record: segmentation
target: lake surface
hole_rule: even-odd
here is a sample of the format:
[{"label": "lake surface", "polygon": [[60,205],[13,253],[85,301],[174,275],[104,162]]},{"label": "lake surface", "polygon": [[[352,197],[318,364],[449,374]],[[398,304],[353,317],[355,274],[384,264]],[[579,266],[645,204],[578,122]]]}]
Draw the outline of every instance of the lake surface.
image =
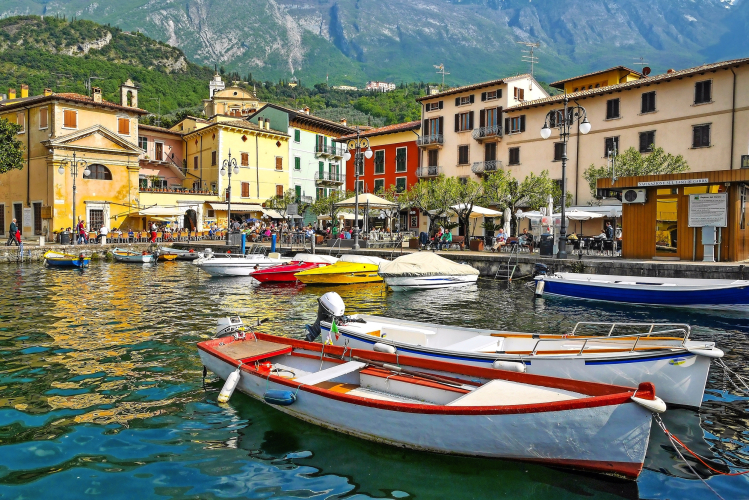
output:
[{"label": "lake surface", "polygon": [[[317,297],[329,289],[251,284],[250,278],[211,279],[189,263],[178,262],[144,266],[114,263],[94,263],[85,271],[47,269],[40,265],[0,265],[0,498],[202,498],[593,498],[703,499],[718,498],[681,463],[660,429],[654,424],[644,470],[637,483],[509,461],[449,457],[403,450],[358,440],[293,419],[238,392],[226,406],[215,403],[222,383],[210,373],[204,385],[195,343],[212,336],[217,318],[230,314],[268,319],[262,330],[274,334],[301,337],[304,324],[315,320]],[[534,298],[527,286],[481,280],[475,290],[386,293],[382,285],[337,287],[349,311],[449,324],[550,333],[569,331],[577,321],[677,321],[693,324],[693,338],[714,340],[727,352],[726,363],[744,373],[749,353],[749,321],[742,316]],[[667,427],[696,452],[712,460],[749,468],[747,425],[749,398],[740,396],[715,364],[701,411],[669,410],[664,416]],[[696,468],[723,499],[749,498],[749,477],[710,476],[704,465]]]}]

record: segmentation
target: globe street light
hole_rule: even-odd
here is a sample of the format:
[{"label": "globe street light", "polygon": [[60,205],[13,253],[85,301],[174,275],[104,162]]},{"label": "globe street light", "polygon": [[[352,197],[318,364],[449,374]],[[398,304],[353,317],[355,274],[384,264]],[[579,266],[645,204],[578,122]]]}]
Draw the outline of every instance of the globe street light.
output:
[{"label": "globe street light", "polygon": [[239,174],[239,169],[235,157],[233,160],[229,149],[228,155],[228,159],[223,160],[221,169],[220,170],[221,177],[228,175],[227,198],[228,204],[227,227],[227,245],[229,245],[229,237],[231,229],[231,179],[232,173]]},{"label": "globe street light", "polygon": [[73,184],[72,189],[73,193],[72,200],[72,208],[73,224],[71,227],[73,231],[70,244],[74,245],[76,241],[77,226],[76,213],[76,192],[77,188],[76,183],[79,167],[83,168],[83,176],[86,177],[91,173],[87,165],[87,161],[83,159],[78,160],[75,151],[73,153],[72,159],[67,158],[62,160],[58,169],[59,175],[64,175],[65,171],[65,165],[67,164],[70,169],[71,175],[73,179]]},{"label": "globe street light", "polygon": [[[347,144],[347,150],[343,156],[345,163],[353,156],[349,151],[354,150],[355,180],[355,213],[354,236],[354,244],[353,249],[357,251],[360,247],[358,241],[359,228],[358,227],[358,212],[359,204],[358,199],[360,168],[363,172],[364,166],[364,158],[368,159],[372,158],[373,154],[369,142],[368,138],[364,138],[360,137],[360,131],[357,125],[356,135],[356,139],[351,139]],[[362,149],[366,150],[362,153]]]},{"label": "globe street light", "polygon": [[551,135],[551,128],[558,128],[563,145],[562,154],[562,186],[561,219],[557,258],[562,259],[567,259],[566,246],[566,221],[565,217],[567,184],[566,174],[567,152],[567,145],[572,125],[577,121],[579,124],[579,133],[586,134],[591,130],[591,125],[587,118],[586,111],[582,106],[568,106],[569,98],[565,93],[564,100],[564,108],[561,115],[559,110],[553,110],[547,113],[544,124],[540,132],[542,139],[548,139]]}]

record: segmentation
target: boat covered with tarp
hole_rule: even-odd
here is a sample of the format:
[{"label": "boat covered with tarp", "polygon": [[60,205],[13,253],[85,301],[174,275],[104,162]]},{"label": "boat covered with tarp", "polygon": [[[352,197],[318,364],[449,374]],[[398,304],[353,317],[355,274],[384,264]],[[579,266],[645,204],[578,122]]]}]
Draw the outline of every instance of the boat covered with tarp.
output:
[{"label": "boat covered with tarp", "polygon": [[415,252],[397,258],[390,262],[384,262],[380,264],[378,272],[388,286],[395,291],[456,287],[476,284],[480,271],[467,264],[458,263],[432,252]]}]

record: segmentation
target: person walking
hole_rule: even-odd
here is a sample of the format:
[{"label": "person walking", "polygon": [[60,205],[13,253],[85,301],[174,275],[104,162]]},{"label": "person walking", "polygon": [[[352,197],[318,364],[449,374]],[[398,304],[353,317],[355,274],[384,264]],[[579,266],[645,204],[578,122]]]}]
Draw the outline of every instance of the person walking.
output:
[{"label": "person walking", "polygon": [[6,241],[6,246],[10,246],[14,244],[18,245],[19,243],[16,238],[17,228],[17,223],[16,225],[17,219],[13,218],[10,225],[9,230],[9,237],[7,243]]},{"label": "person walking", "polygon": [[150,242],[152,243],[156,243],[157,229],[156,223],[154,222],[152,222],[151,227],[151,237]]},{"label": "person walking", "polygon": [[610,222],[606,222],[605,231],[606,239],[609,240],[613,240],[614,238],[614,229],[611,224]]}]

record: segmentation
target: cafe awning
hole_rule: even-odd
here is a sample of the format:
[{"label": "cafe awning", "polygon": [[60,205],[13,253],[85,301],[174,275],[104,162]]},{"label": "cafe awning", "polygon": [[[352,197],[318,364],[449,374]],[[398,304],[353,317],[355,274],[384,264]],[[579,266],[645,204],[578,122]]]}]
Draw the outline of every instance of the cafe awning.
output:
[{"label": "cafe awning", "polygon": [[[235,213],[245,213],[256,212],[263,213],[265,209],[261,205],[253,204],[231,203],[231,211]],[[228,203],[208,203],[212,210],[219,211],[228,211]]]},{"label": "cafe awning", "polygon": [[[358,195],[358,204],[360,209],[368,207],[371,209],[380,209],[393,207],[397,206],[397,204],[370,193],[367,193]],[[346,208],[355,208],[356,198],[352,197],[335,204],[337,207]]]},{"label": "cafe awning", "polygon": [[141,216],[176,216],[183,215],[186,210],[190,208],[189,206],[182,207],[168,206],[163,206],[155,205],[150,207],[139,210],[138,214]]}]

